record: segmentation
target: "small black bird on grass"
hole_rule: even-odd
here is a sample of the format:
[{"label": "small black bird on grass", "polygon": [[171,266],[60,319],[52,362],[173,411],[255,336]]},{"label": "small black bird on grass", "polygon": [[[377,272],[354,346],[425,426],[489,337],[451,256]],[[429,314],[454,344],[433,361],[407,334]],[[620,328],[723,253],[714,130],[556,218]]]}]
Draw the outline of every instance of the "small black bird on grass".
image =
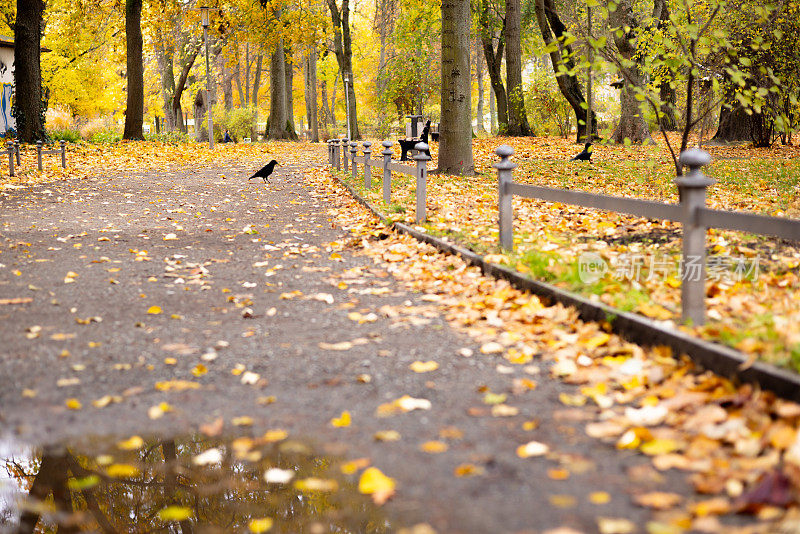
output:
[{"label": "small black bird on grass", "polygon": [[248,181],[258,177],[262,178],[264,181],[264,183],[269,183],[268,177],[271,175],[274,169],[275,165],[279,165],[277,161],[273,159],[266,165],[259,170],[253,175],[248,179]]},{"label": "small black bird on grass", "polygon": [[587,142],[583,151],[572,158],[571,161],[590,161],[592,154],[593,149],[592,148],[592,143]]}]

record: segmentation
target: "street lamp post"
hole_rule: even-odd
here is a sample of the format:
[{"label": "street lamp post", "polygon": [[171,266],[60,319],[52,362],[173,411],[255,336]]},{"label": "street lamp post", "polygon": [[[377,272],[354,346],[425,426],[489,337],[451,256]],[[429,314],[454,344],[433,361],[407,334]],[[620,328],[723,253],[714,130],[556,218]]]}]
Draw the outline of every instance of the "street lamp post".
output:
[{"label": "street lamp post", "polygon": [[211,87],[209,53],[208,31],[209,21],[209,7],[205,6],[201,6],[200,8],[204,33],[206,64],[206,79],[207,83],[206,92],[206,100],[208,119],[208,132],[209,148],[213,149],[214,144],[213,133],[213,124],[211,98]]},{"label": "street lamp post", "polygon": [[345,73],[343,78],[345,91],[346,107],[346,114],[348,139],[352,140],[351,123],[349,103],[349,96],[348,87],[351,82],[349,75]]}]

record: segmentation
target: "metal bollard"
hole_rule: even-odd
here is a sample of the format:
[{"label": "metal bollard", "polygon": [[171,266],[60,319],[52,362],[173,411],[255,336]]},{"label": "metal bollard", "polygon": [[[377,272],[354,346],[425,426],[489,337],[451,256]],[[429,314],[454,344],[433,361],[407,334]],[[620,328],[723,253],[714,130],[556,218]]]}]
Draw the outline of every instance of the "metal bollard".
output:
[{"label": "metal bollard", "polygon": [[425,152],[430,148],[426,143],[421,142],[416,144],[414,148],[418,153],[412,158],[417,161],[416,176],[416,207],[415,222],[420,223],[426,220],[426,190],[427,168],[427,163],[431,158]]},{"label": "metal bollard", "polygon": [[333,164],[332,157],[332,140],[328,139],[326,143],[327,143],[328,158],[328,164],[331,168]]},{"label": "metal bollard", "polygon": [[66,141],[64,140],[60,140],[62,168],[66,169]]},{"label": "metal bollard", "polygon": [[340,149],[340,145],[341,139],[334,139],[333,147],[334,149],[334,166],[337,171],[341,169],[341,164],[339,155]]},{"label": "metal bollard", "polygon": [[383,156],[383,181],[382,186],[383,200],[386,204],[390,202],[391,194],[391,173],[389,166],[393,153],[391,149],[393,142],[386,140],[381,143],[384,149],[381,153]]},{"label": "metal bollard", "polygon": [[512,171],[518,165],[510,161],[510,157],[514,152],[513,148],[505,144],[499,146],[495,152],[501,159],[501,161],[492,165],[498,170],[499,212],[499,237],[500,245],[504,250],[513,251],[513,213],[512,200],[513,196],[509,189],[509,186],[513,180]]},{"label": "metal bollard", "polygon": [[355,159],[357,154],[357,141],[350,141],[351,167],[351,172],[353,180],[357,177],[357,167]]},{"label": "metal bollard", "polygon": [[16,162],[19,167],[21,164],[20,151],[19,146],[19,142],[16,140],[14,140],[14,148],[16,155]]},{"label": "metal bollard", "polygon": [[364,185],[365,189],[371,189],[371,169],[370,162],[371,152],[370,148],[372,143],[368,141],[363,141],[364,167]]},{"label": "metal bollard", "polygon": [[343,171],[346,173],[348,170],[348,156],[347,154],[349,142],[349,138],[344,138],[340,141],[342,141],[342,153],[341,155],[342,159]]},{"label": "metal bollard", "polygon": [[37,140],[37,161],[39,173],[43,171],[42,158],[42,144],[43,144],[41,140]]},{"label": "metal bollard", "polygon": [[697,209],[706,206],[707,187],[716,182],[704,175],[701,169],[712,161],[708,152],[694,148],[684,151],[679,158],[679,164],[690,168],[688,173],[674,180],[680,191],[680,205],[683,209],[683,220],[681,288],[682,321],[690,321],[695,325],[702,325],[705,321],[705,284],[706,278],[705,261],[706,227],[698,224]]},{"label": "metal bollard", "polygon": [[9,176],[15,176],[14,161],[14,150],[12,141],[7,141],[7,148],[9,160]]}]

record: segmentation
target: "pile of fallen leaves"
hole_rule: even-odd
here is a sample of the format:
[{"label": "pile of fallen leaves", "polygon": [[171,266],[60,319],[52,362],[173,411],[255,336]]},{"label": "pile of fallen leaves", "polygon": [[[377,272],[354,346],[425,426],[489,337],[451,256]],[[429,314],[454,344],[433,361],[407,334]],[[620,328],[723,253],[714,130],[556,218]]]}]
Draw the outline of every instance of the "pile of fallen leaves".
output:
[{"label": "pile of fallen leaves", "polygon": [[[496,372],[509,378],[505,391],[481,392],[487,410],[470,410],[475,417],[515,417],[520,413],[515,404],[525,402],[525,393],[537,387],[536,379],[545,373],[577,387],[559,395],[564,408],[556,419],[585,422],[585,433],[619,449],[639,452],[651,459],[650,464],[631,468],[627,476],[654,489],[631,496],[636,504],[653,510],[653,519],[647,526],[647,532],[795,532],[800,526],[800,434],[800,405],[746,385],[738,386],[710,372],[699,372],[687,357],[673,354],[667,347],[642,348],[606,331],[608,325],[580,321],[575,310],[558,304],[547,306],[535,296],[516,290],[505,281],[488,278],[458,257],[443,254],[408,236],[391,233],[342,191],[326,170],[312,175],[324,190],[331,191],[330,202],[338,203],[337,222],[352,232],[358,251],[367,255],[444,314],[452,325],[468,334],[481,345],[480,354],[462,353],[463,357],[490,358],[496,363]],[[557,465],[548,471],[550,478],[561,480],[581,473],[581,462],[557,450],[557,445],[534,440],[519,444],[516,455],[536,461],[553,461]],[[662,488],[667,470],[684,471],[697,494],[689,498]],[[600,532],[637,532],[637,526],[625,518],[598,518]],[[729,520],[734,512],[757,517],[758,523],[734,528]],[[577,506],[575,498],[550,496],[554,506]],[[473,465],[456,472],[456,476],[481,476],[481,466]],[[536,423],[518,421],[524,430],[535,431]],[[595,502],[608,502],[611,497],[598,492]],[[398,316],[403,310],[380,310]]]},{"label": "pile of fallen leaves", "polygon": [[[680,297],[681,224],[537,200],[514,197],[514,254],[499,249],[497,218],[497,176],[491,165],[499,160],[493,150],[503,142],[515,148],[515,182],[677,203],[673,161],[663,143],[655,146],[596,146],[592,164],[568,161],[576,149],[573,143],[557,138],[490,138],[476,140],[474,149],[476,177],[430,175],[427,186],[427,219],[423,229],[489,256],[492,261],[626,311],[632,311],[672,325],[680,323],[681,310]],[[800,247],[797,243],[711,228],[708,232],[707,326],[691,329],[697,334],[732,346],[756,358],[796,368],[800,352]],[[718,182],[708,190],[710,208],[753,211],[774,216],[800,217],[800,148],[779,146],[769,150],[738,147],[708,147],[715,162],[704,171]],[[365,191],[361,177],[353,181],[348,173],[345,179],[390,219],[414,223],[414,177],[392,173],[392,203],[383,204],[379,185]],[[584,283],[577,275],[581,254],[598,254],[608,266],[605,276],[593,283]]]}]

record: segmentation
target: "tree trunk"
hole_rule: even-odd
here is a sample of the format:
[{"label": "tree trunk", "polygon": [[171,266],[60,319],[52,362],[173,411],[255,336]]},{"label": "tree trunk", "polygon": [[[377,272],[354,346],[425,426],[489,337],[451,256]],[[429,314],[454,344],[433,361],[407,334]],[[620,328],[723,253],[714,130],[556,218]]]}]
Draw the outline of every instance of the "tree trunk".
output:
[{"label": "tree trunk", "polygon": [[239,107],[245,107],[248,105],[248,101],[244,95],[241,79],[241,65],[238,40],[235,40],[234,45],[236,65],[234,80],[236,85],[237,91],[239,98]]},{"label": "tree trunk", "polygon": [[636,29],[639,25],[634,16],[632,7],[629,0],[620,0],[617,9],[609,14],[609,22],[616,46],[620,54],[631,66],[621,66],[620,70],[623,77],[623,85],[620,98],[621,104],[621,114],[619,122],[612,136],[612,140],[617,143],[622,143],[626,140],[636,144],[647,143],[653,143],[648,126],[641,109],[641,102],[635,98],[635,93],[643,88],[645,84],[645,77],[635,62],[635,56],[637,52]]},{"label": "tree trunk", "polygon": [[754,127],[758,125],[758,121],[753,119],[757,116],[755,112],[751,115],[747,114],[742,106],[734,103],[732,107],[723,106],[720,111],[718,130],[710,142],[721,144],[749,142],[755,142]]},{"label": "tree trunk", "polygon": [[251,100],[250,95],[250,66],[251,68],[250,59],[250,44],[246,42],[245,53],[245,101],[249,104]]},{"label": "tree trunk", "polygon": [[257,108],[258,102],[258,95],[261,82],[263,55],[264,54],[259,54],[257,58],[256,63],[254,75],[254,81],[252,91],[252,106]]},{"label": "tree trunk", "polygon": [[162,36],[159,32],[156,42],[156,54],[157,62],[161,76],[161,85],[162,107],[164,115],[164,122],[163,126],[166,131],[174,131],[176,122],[174,110],[172,109],[171,102],[172,96],[175,91],[174,66],[174,46],[166,44],[163,34]]},{"label": "tree trunk", "polygon": [[340,12],[335,0],[327,0],[332,20],[334,32],[334,49],[343,82],[347,79],[351,80],[346,89],[346,98],[348,102],[346,109],[353,139],[361,139],[357,118],[357,104],[355,90],[352,82],[353,78],[352,61],[352,43],[349,19],[350,8],[349,4],[350,0],[343,0]]},{"label": "tree trunk", "polygon": [[181,132],[186,133],[187,130],[181,105],[181,98],[182,94],[185,89],[189,73],[195,61],[201,47],[201,41],[192,46],[184,61],[180,76],[175,85],[175,90],[172,99],[172,105],[171,105],[177,126]]},{"label": "tree trunk", "polygon": [[506,133],[508,125],[508,117],[506,93],[501,74],[501,67],[505,42],[504,36],[505,30],[503,29],[497,42],[497,49],[493,48],[495,39],[490,28],[489,17],[489,4],[487,0],[481,0],[478,22],[481,41],[489,75],[491,88],[494,96],[493,100],[496,105],[496,118],[497,124],[496,133],[502,135]]},{"label": "tree trunk", "polygon": [[125,20],[126,34],[127,80],[127,103],[123,139],[133,140],[138,139],[144,139],[143,130],[144,96],[143,40],[141,26],[142,0],[126,0],[126,16]]},{"label": "tree trunk", "polygon": [[293,55],[290,48],[284,48],[284,60],[285,82],[286,97],[287,119],[286,129],[289,139],[298,140],[298,136],[295,125],[293,99],[294,95],[293,91],[294,71]]},{"label": "tree trunk", "polygon": [[[535,0],[535,14],[545,45],[551,47],[550,58],[559,90],[570,105],[576,117],[577,131],[576,142],[583,142],[586,138],[586,109],[587,105],[575,72],[576,68],[572,59],[574,55],[571,47],[562,44],[566,38],[567,29],[560,19],[553,0]],[[593,109],[591,113],[592,137],[597,134],[597,119]],[[567,72],[559,72],[559,68],[562,64],[566,68]],[[557,40],[558,46],[552,44]],[[562,54],[562,47],[566,54]]]},{"label": "tree trunk", "polygon": [[495,107],[495,100],[494,90],[490,84],[489,91],[489,102],[490,124],[490,130],[493,135],[497,134],[497,115]]},{"label": "tree trunk", "polygon": [[[209,106],[206,100],[206,89],[199,89],[195,97],[193,104],[193,112],[195,128],[195,140],[198,142],[203,142],[208,141],[207,125],[205,123],[205,116]],[[204,131],[203,126],[207,126]]]},{"label": "tree trunk", "polygon": [[329,127],[329,118],[331,117],[331,113],[328,100],[327,89],[327,82],[323,79],[321,83],[321,92],[320,96],[322,101],[322,112],[324,128],[329,138],[335,136],[335,121]]},{"label": "tree trunk", "polygon": [[226,110],[229,111],[233,108],[233,79],[235,75],[234,71],[228,68],[226,64],[225,59],[222,55],[218,55],[218,60],[220,64],[220,68],[222,83],[221,83],[223,94],[224,105]]},{"label": "tree trunk", "polygon": [[14,25],[15,38],[14,61],[14,74],[15,90],[13,114],[17,124],[17,136],[20,141],[28,143],[46,139],[43,114],[44,107],[41,78],[40,45],[44,7],[43,0],[17,0],[17,13]]},{"label": "tree trunk", "polygon": [[476,51],[475,55],[476,59],[477,96],[478,97],[476,111],[476,129],[479,134],[486,134],[486,129],[484,125],[484,99],[483,62],[482,60],[483,54],[481,49],[480,38],[476,36]]},{"label": "tree trunk", "polygon": [[515,136],[531,136],[531,131],[524,105],[524,92],[522,82],[521,18],[520,0],[506,0],[506,22],[505,26],[506,58],[506,79],[508,91],[507,97],[508,101],[508,135]]},{"label": "tree trunk", "polygon": [[289,136],[286,127],[287,122],[286,91],[285,54],[283,38],[280,38],[276,44],[275,48],[272,54],[270,74],[270,105],[269,128],[268,137],[271,139],[285,139]]},{"label": "tree trunk", "polygon": [[675,113],[677,99],[675,89],[670,86],[668,82],[663,80],[659,88],[661,104],[660,111],[663,115],[659,117],[659,127],[665,131],[678,131],[676,112]]},{"label": "tree trunk", "polygon": [[312,142],[319,142],[319,131],[317,111],[318,107],[317,100],[317,55],[316,46],[312,45],[309,51],[305,72],[305,97],[307,121],[310,130]]},{"label": "tree trunk", "polygon": [[471,21],[469,0],[444,0],[441,7],[442,21],[441,56],[441,118],[439,144],[438,172],[449,174],[472,175],[474,171],[472,148],[471,113],[470,52],[470,25]]}]

